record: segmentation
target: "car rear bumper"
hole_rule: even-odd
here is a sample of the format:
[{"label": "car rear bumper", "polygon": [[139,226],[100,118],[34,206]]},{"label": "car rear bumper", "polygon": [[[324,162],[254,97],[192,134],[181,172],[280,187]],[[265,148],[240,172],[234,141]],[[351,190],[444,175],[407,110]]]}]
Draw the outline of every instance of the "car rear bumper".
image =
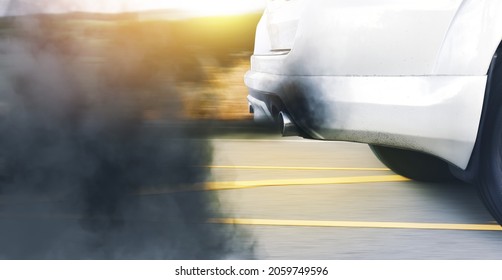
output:
[{"label": "car rear bumper", "polygon": [[262,120],[273,120],[282,111],[288,112],[295,124],[309,137],[317,139],[349,141],[383,145],[420,151],[435,155],[463,169],[467,167],[476,139],[486,84],[487,76],[299,76],[279,75],[253,71],[246,73],[245,82],[250,92],[249,100],[256,113],[258,106],[260,111],[255,118]]}]

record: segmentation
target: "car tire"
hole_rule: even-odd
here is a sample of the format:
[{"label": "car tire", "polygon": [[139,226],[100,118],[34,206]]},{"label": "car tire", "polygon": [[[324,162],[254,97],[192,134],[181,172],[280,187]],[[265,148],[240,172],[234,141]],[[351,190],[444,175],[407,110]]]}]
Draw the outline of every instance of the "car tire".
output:
[{"label": "car tire", "polygon": [[480,170],[478,176],[478,188],[481,198],[485,205],[499,224],[502,224],[502,110],[499,110],[495,121],[490,123],[485,131],[486,133],[484,139],[486,139],[481,150],[481,155]]},{"label": "car tire", "polygon": [[498,223],[502,226],[502,61],[495,56],[490,73],[490,78],[488,86],[489,94],[489,100],[481,137],[479,169],[477,175],[477,186],[481,199],[489,211]]},{"label": "car tire", "polygon": [[446,182],[455,181],[456,179],[450,172],[448,164],[444,161],[431,155],[419,152],[388,147],[377,145],[369,145],[371,149],[378,159],[391,170],[400,175],[417,181],[434,182]]}]

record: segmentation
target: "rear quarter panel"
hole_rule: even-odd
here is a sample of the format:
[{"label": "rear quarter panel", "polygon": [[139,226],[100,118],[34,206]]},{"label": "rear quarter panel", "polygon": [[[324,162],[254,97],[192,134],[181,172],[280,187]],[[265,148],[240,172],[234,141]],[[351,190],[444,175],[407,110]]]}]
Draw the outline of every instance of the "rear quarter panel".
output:
[{"label": "rear quarter panel", "polygon": [[[261,36],[257,36],[256,54],[267,53],[269,49],[291,49],[286,59],[274,65],[264,65],[264,71],[272,74],[325,76],[406,76],[439,75],[486,75],[492,57],[502,38],[502,6],[501,0],[309,0],[274,0],[262,20]],[[296,22],[294,27],[286,22]]]},{"label": "rear quarter panel", "polygon": [[437,56],[456,13],[463,0],[381,0],[377,1],[361,0],[311,0],[305,4],[299,23],[294,44],[287,60],[288,64],[283,69],[290,75],[370,76],[376,75],[383,76],[422,75],[431,74],[435,66]]}]

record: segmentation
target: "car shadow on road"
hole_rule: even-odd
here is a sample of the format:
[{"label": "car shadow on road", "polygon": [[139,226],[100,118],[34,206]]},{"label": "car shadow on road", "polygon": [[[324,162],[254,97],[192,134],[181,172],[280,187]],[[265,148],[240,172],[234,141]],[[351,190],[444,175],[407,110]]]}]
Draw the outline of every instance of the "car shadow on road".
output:
[{"label": "car shadow on road", "polygon": [[443,213],[438,213],[438,215],[444,214],[454,218],[455,222],[461,223],[496,224],[496,223],[480,199],[475,185],[460,182],[442,183],[431,183],[415,182],[413,181],[409,183],[416,187],[417,192],[433,204],[438,205]]}]

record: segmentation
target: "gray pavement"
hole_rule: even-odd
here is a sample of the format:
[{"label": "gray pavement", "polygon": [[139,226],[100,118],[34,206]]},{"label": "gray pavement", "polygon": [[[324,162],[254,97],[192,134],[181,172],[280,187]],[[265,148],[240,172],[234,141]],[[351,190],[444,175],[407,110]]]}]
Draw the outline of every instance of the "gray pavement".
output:
[{"label": "gray pavement", "polygon": [[[247,136],[226,134],[225,138],[212,139],[214,156],[206,192],[192,192],[158,189],[130,197],[127,203],[146,206],[139,215],[127,215],[131,220],[120,217],[116,220],[126,222],[133,230],[129,232],[104,231],[112,237],[105,240],[118,246],[139,244],[147,239],[154,249],[163,242],[181,245],[177,235],[165,236],[157,229],[165,226],[154,218],[162,217],[163,221],[175,221],[165,227],[168,232],[184,235],[192,232],[178,219],[168,219],[172,215],[178,215],[181,202],[188,210],[209,203],[219,216],[211,220],[222,237],[243,245],[241,254],[236,254],[236,258],[248,258],[247,249],[250,244],[254,246],[254,257],[261,259],[502,259],[502,228],[495,223],[478,198],[475,187],[465,184],[432,184],[410,181],[385,168],[373,155],[366,144],[310,141],[297,138],[282,138],[266,136],[251,139]],[[96,233],[82,226],[82,218],[78,212],[60,212],[74,200],[42,197],[6,197],[0,195],[0,259],[86,258],[77,247],[61,251],[69,254],[60,255],[49,253],[59,247],[74,244],[88,244],[89,235]],[[145,255],[132,254],[130,258],[155,258],[148,249]],[[203,229],[194,239],[206,240],[207,234]],[[120,249],[117,254],[103,258],[126,258]],[[180,250],[173,258],[186,258],[185,250]],[[233,223],[245,231],[234,231]],[[192,242],[182,243],[192,249]]]},{"label": "gray pavement", "polygon": [[[213,139],[214,157],[211,181],[219,182],[233,182],[239,187],[216,191],[223,209],[222,217],[234,219],[249,231],[256,244],[256,256],[261,259],[502,259],[502,232],[477,197],[475,187],[464,184],[433,184],[394,180],[395,174],[384,167],[373,155],[367,145],[350,143],[312,141],[295,138],[236,139]],[[354,183],[326,183],[318,178],[349,178]],[[375,176],[389,176],[389,182],[371,182]],[[470,230],[469,225],[479,225],[484,230]],[[303,180],[304,184],[295,184],[299,180]],[[257,188],[252,184],[259,181]],[[422,229],[425,225],[433,228]],[[268,180],[271,186],[265,186]],[[313,221],[316,225],[308,225]]]}]

